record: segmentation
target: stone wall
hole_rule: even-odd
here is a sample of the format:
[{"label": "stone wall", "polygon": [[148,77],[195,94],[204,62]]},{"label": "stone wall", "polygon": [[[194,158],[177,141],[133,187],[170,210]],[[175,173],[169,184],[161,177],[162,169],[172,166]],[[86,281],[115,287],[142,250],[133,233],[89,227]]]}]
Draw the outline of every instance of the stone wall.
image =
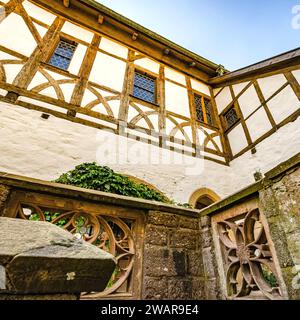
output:
[{"label": "stone wall", "polygon": [[1,185],[0,183],[0,217],[4,207],[4,205],[8,197],[10,192],[10,188],[8,186],[4,185]]},{"label": "stone wall", "polygon": [[299,275],[300,267],[300,168],[294,168],[286,173],[271,178],[266,187],[260,191],[260,207],[267,219],[271,235],[277,255],[278,261],[286,287],[287,292],[289,299],[300,299],[300,279]]},{"label": "stone wall", "polygon": [[204,287],[204,298],[210,300],[221,299],[220,279],[219,279],[216,256],[215,246],[213,241],[213,237],[211,225],[211,217],[207,216],[201,217],[201,241],[202,255],[203,265]]},{"label": "stone wall", "polygon": [[[34,203],[38,206],[54,205],[73,212],[77,208],[87,213],[91,210],[96,217],[97,211],[101,214],[123,217],[135,221],[132,232],[135,243],[135,258],[134,267],[129,282],[129,287],[135,287],[134,294],[130,288],[124,299],[190,299],[205,299],[205,285],[206,278],[202,258],[202,242],[199,222],[198,211],[181,207],[90,190],[82,189],[70,186],[60,185],[43,181],[0,173],[0,184],[10,186],[12,193],[5,205],[5,210],[0,211],[0,215],[16,217],[16,205],[30,198],[30,203]],[[3,195],[7,193],[7,188],[2,187]],[[121,292],[116,299],[122,299]],[[113,295],[109,299],[115,299]]]},{"label": "stone wall", "polygon": [[[157,300],[173,299],[178,300],[186,300],[227,299],[226,290],[226,280],[223,275],[224,267],[220,246],[215,226],[224,217],[224,221],[248,212],[256,208],[260,212],[267,237],[267,245],[271,252],[278,275],[279,285],[282,291],[281,299],[300,299],[300,250],[300,220],[299,216],[300,206],[300,156],[299,154],[267,173],[265,178],[233,195],[226,198],[199,212],[194,210],[137,199],[55,184],[37,180],[4,174],[0,175],[0,214],[9,214],[2,210],[6,199],[11,199],[14,193],[9,197],[9,190],[21,189],[30,192],[40,192],[49,197],[53,196],[66,198],[79,203],[81,207],[84,200],[97,206],[106,206],[115,211],[119,210],[131,212],[135,211],[144,218],[138,233],[141,243],[138,247],[137,257],[141,263],[134,281],[138,281],[141,291],[140,299]],[[249,299],[261,298],[253,294]]]},{"label": "stone wall", "polygon": [[182,300],[201,299],[205,298],[204,281],[204,274],[201,245],[201,239],[198,219],[157,211],[149,211],[145,232],[144,261],[143,299],[155,299],[159,300],[166,299]]},{"label": "stone wall", "polygon": [[[249,219],[246,229],[243,221],[243,217],[255,211],[259,212],[259,221],[263,226],[267,238],[254,238],[254,240],[246,240],[244,234],[244,244],[251,256],[253,262],[258,253],[250,252],[254,248],[263,248],[267,253],[257,258],[268,260],[271,254],[270,262],[274,268],[280,295],[275,294],[275,287],[268,292],[260,289],[238,297],[229,297],[235,299],[300,299],[300,215],[300,155],[298,154],[265,174],[265,178],[233,195],[226,198],[200,212],[202,229],[201,233],[204,240],[202,250],[204,270],[213,284],[213,288],[208,287],[208,280],[205,290],[207,299],[211,295],[222,299],[227,298],[228,279],[226,279],[227,267],[226,262],[227,256],[222,258],[222,245],[218,228],[218,223],[226,221],[233,223],[228,228],[234,231],[234,220],[243,228],[242,235],[247,229],[249,234],[253,231],[254,225],[249,224]],[[236,251],[231,252],[231,259],[240,258],[240,263],[248,263],[238,247]],[[233,244],[238,245],[233,232],[231,236],[229,247]],[[250,275],[257,276],[253,268]],[[254,213],[252,219],[256,219]],[[247,241],[249,241],[249,245],[247,248]]]}]

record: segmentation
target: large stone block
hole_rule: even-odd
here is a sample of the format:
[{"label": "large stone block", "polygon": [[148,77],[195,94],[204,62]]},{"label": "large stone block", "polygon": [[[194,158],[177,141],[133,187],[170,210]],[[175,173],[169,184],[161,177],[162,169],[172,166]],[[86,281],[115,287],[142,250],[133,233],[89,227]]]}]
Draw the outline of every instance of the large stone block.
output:
[{"label": "large stone block", "polygon": [[149,225],[146,227],[145,234],[145,243],[147,244],[151,244],[161,246],[166,246],[168,241],[168,228],[164,227],[155,226],[151,225]]},{"label": "large stone block", "polygon": [[148,245],[145,246],[144,255],[144,275],[147,276],[159,277],[160,276],[169,276],[176,275],[176,273],[174,269],[170,267],[169,263],[170,259],[170,251],[166,248],[162,248],[154,246]]},{"label": "large stone block", "polygon": [[191,250],[196,250],[198,245],[198,241],[200,236],[198,232],[187,229],[180,229],[175,232],[171,232],[170,235],[170,246],[175,248],[179,248]]},{"label": "large stone block", "polygon": [[144,261],[144,275],[154,277],[161,277],[165,276],[167,277],[182,276],[186,275],[187,271],[187,263],[186,252],[182,250],[171,250],[167,248],[160,248],[155,246],[151,246],[147,245],[145,248]]},{"label": "large stone block", "polygon": [[146,277],[148,276],[144,277],[144,286],[143,299],[150,300],[159,300],[168,299],[168,285],[167,278],[161,277]]},{"label": "large stone block", "polygon": [[176,215],[158,211],[149,211],[148,218],[148,224],[159,225],[167,227],[177,227],[178,225],[178,216]]},{"label": "large stone block", "polygon": [[116,265],[116,261],[112,255],[86,242],[74,238],[72,234],[56,226],[49,223],[7,218],[0,218],[0,264],[2,268],[1,276],[2,274],[0,293],[11,294],[59,294],[87,292],[95,291],[99,292],[104,290],[113,272]]},{"label": "large stone block", "polygon": [[179,227],[182,228],[190,229],[195,230],[199,230],[199,222],[198,218],[194,218],[186,217],[181,216],[180,218],[179,216]]},{"label": "large stone block", "polygon": [[203,300],[206,298],[205,289],[205,280],[197,277],[198,278],[193,278],[192,283],[192,299],[195,300]]},{"label": "large stone block", "polygon": [[203,275],[204,272],[203,267],[202,252],[200,251],[192,251],[187,254],[188,260],[188,273],[193,276],[199,276]]},{"label": "large stone block", "polygon": [[193,295],[192,280],[193,279],[179,279],[173,278],[168,281],[168,298],[174,300],[191,300]]}]

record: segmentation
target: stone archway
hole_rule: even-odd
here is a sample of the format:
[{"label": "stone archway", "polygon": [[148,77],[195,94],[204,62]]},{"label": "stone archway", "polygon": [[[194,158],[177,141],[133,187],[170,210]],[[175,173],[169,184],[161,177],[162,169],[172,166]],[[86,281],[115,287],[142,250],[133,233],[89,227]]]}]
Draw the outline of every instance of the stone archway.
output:
[{"label": "stone archway", "polygon": [[198,209],[202,209],[222,199],[213,191],[207,188],[200,188],[193,193],[190,198],[189,203],[192,208]]}]

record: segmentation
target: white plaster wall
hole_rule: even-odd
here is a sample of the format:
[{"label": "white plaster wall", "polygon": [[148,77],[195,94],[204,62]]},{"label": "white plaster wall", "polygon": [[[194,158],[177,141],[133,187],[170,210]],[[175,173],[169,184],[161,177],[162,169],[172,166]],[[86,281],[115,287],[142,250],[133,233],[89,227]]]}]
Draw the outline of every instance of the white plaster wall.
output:
[{"label": "white plaster wall", "polygon": [[55,19],[57,17],[48,11],[41,8],[26,0],[22,4],[25,10],[27,11],[28,15],[32,17],[49,25],[51,25]]},{"label": "white plaster wall", "polygon": [[[145,180],[154,185],[176,201],[187,202],[191,194],[198,188],[205,187],[215,190],[221,197],[233,192],[235,183],[234,173],[230,168],[208,161],[203,162],[205,171],[201,173],[203,161],[190,157],[184,158],[184,164],[180,163],[181,155],[153,147],[149,153],[150,146],[144,143],[139,143],[121,138],[119,145],[120,149],[116,148],[117,136],[97,129],[50,116],[49,120],[42,120],[40,112],[0,103],[0,170],[7,172],[48,180],[52,180],[56,178],[62,173],[81,163],[86,162],[96,161],[98,152],[99,163],[108,165],[117,171],[135,176]],[[123,147],[128,143],[130,148],[129,156],[127,157]],[[153,163],[139,164],[139,160],[152,159]],[[200,174],[192,175],[186,173],[187,167],[194,173],[200,170]],[[122,160],[120,165],[113,159],[116,154]],[[220,179],[220,174],[225,175],[229,179]],[[163,165],[157,162],[160,156],[163,160]],[[106,151],[112,156],[104,157]],[[167,161],[170,157],[171,164]]]},{"label": "white plaster wall", "polygon": [[175,84],[168,81],[165,81],[165,89],[166,109],[169,111],[185,116],[190,117],[188,94],[187,89]]},{"label": "white plaster wall", "polygon": [[[49,120],[42,120],[40,112],[25,109],[21,107],[0,103],[0,170],[12,173],[48,180],[52,180],[56,178],[62,173],[81,163],[99,160],[99,164],[108,165],[118,172],[132,175],[149,182],[175,200],[181,202],[187,202],[192,193],[197,189],[205,187],[212,189],[221,197],[229,195],[254,182],[253,173],[259,169],[264,173],[297,153],[300,149],[300,119],[285,126],[257,146],[257,153],[253,155],[248,152],[232,162],[230,168],[210,161],[204,161],[189,157],[184,157],[176,153],[156,148],[143,143],[139,143],[93,128],[50,116]],[[141,164],[139,161],[152,159],[152,164],[147,163]],[[130,151],[126,152],[126,145]]]},{"label": "white plaster wall", "polygon": [[250,151],[232,161],[230,165],[233,171],[239,175],[239,182],[241,187],[253,182],[253,174],[258,170],[263,174],[300,152],[300,117],[294,122],[290,123],[281,128],[276,132],[256,146],[257,152],[256,154],[252,155]]},{"label": "white plaster wall", "polygon": [[61,31],[64,33],[68,34],[88,43],[91,43],[92,40],[94,35],[93,33],[85,29],[67,21],[64,24]]},{"label": "white plaster wall", "polygon": [[68,70],[69,72],[73,74],[78,75],[80,69],[85,55],[86,53],[87,47],[79,43],[75,51],[69,67]]},{"label": "white plaster wall", "polygon": [[165,77],[169,79],[179,83],[185,86],[186,86],[186,80],[185,75],[174,70],[170,68],[166,67],[165,66],[164,74],[165,72]]},{"label": "white plaster wall", "polygon": [[241,124],[238,125],[228,133],[228,137],[231,148],[233,155],[235,155],[245,148],[248,144],[247,141],[243,128]]},{"label": "white plaster wall", "polygon": [[[23,19],[18,15],[12,12],[8,17],[1,22],[0,27],[0,44],[7,48],[18,52],[26,56],[30,56],[33,51],[37,45],[31,33]],[[9,31],[9,37],[8,34],[8,29]]]},{"label": "white plaster wall", "polygon": [[233,88],[233,89],[235,96],[238,96],[243,89],[250,83],[248,82],[244,82],[242,83],[236,84],[232,86]]},{"label": "white plaster wall", "polygon": [[122,90],[125,75],[126,63],[122,61],[99,52],[98,51],[96,57],[89,79],[90,81],[106,86],[121,92]]},{"label": "white plaster wall", "polygon": [[194,79],[191,79],[191,83],[192,89],[196,90],[202,93],[208,95],[206,96],[210,96],[210,92],[209,87],[204,84],[203,83],[198,81]]},{"label": "white plaster wall", "polygon": [[300,85],[300,70],[296,70],[292,72],[293,74],[297,80]]},{"label": "white plaster wall", "polygon": [[238,100],[241,110],[244,116],[244,118],[248,117],[249,115],[261,105],[261,103],[259,99],[255,89],[253,85],[252,85],[242,94]]},{"label": "white plaster wall", "polygon": [[287,81],[287,79],[281,74],[277,75],[275,75],[270,77],[266,77],[264,78],[258,79],[258,83],[263,94],[266,100],[270,98],[272,94],[273,94],[284,85]]},{"label": "white plaster wall", "polygon": [[296,111],[300,108],[300,102],[299,100],[290,86],[288,86],[283,90],[267,103],[268,106],[273,116],[276,123],[278,124],[290,115]]},{"label": "white plaster wall", "polygon": [[217,96],[215,99],[217,106],[217,107],[219,114],[226,108],[233,99],[232,100],[232,96],[229,87],[225,87]]},{"label": "white plaster wall", "polygon": [[122,58],[127,59],[128,54],[128,50],[127,48],[123,46],[104,37],[101,37],[101,41],[99,46],[100,48],[101,49],[107,52],[115,55]]},{"label": "white plaster wall", "polygon": [[22,64],[5,64],[4,67],[6,75],[6,82],[11,84],[13,82],[15,78],[21,70],[23,66]]},{"label": "white plaster wall", "polygon": [[138,66],[139,66],[156,74],[159,74],[159,69],[160,67],[159,63],[158,63],[153,60],[147,58],[143,58],[135,61],[135,65]]},{"label": "white plaster wall", "polygon": [[261,107],[258,111],[253,114],[247,121],[246,119],[246,124],[253,142],[254,142],[259,138],[272,129],[272,126],[263,107]]}]

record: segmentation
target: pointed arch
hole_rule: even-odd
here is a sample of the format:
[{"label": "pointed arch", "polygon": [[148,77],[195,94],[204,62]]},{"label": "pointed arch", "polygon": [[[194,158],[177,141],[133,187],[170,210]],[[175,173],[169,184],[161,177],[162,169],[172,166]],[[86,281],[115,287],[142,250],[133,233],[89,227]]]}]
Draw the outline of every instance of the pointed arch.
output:
[{"label": "pointed arch", "polygon": [[189,200],[189,203],[192,208],[201,209],[212,204],[221,200],[221,197],[216,193],[212,190],[208,188],[200,188],[195,191],[191,196]]}]

